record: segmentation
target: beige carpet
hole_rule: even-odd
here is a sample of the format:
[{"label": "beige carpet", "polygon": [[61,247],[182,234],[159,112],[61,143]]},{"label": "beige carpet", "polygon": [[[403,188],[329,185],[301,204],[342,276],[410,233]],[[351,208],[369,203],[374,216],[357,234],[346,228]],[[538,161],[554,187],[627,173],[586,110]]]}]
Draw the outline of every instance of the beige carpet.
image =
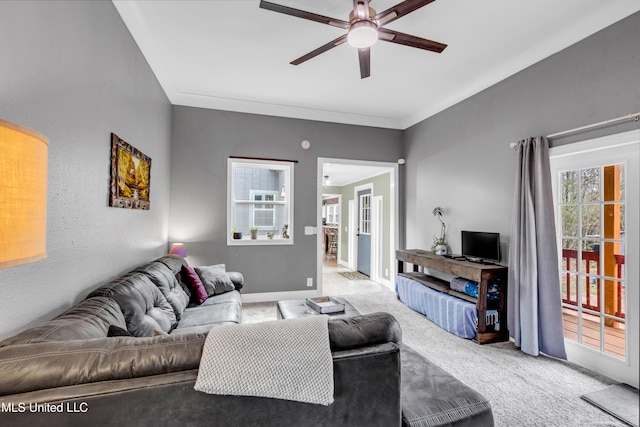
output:
[{"label": "beige carpet", "polygon": [[485,345],[481,346],[469,340],[462,339],[443,330],[420,314],[408,308],[398,301],[393,292],[378,292],[373,294],[347,295],[343,297],[362,313],[385,311],[395,316],[402,326],[404,341],[444,369],[489,399],[493,409],[496,425],[508,427],[523,426],[556,426],[560,427],[607,426],[625,426],[622,422],[582,400],[580,395],[600,389],[612,384],[611,380],[566,362],[543,356],[537,357],[528,356],[520,351],[510,342]]}]

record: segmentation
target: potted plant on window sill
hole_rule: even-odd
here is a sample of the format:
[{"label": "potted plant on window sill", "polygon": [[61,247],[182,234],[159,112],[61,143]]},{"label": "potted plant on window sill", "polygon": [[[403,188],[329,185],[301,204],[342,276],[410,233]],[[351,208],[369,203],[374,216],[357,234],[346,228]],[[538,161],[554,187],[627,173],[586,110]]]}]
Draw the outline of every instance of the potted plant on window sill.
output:
[{"label": "potted plant on window sill", "polygon": [[233,228],[232,235],[233,239],[240,240],[238,239],[242,239],[242,233],[238,231],[237,226],[234,225]]},{"label": "potted plant on window sill", "polygon": [[252,240],[253,240],[257,239],[258,229],[258,227],[254,227],[250,228],[250,235]]},{"label": "potted plant on window sill", "polygon": [[441,229],[440,236],[434,236],[434,242],[431,249],[434,254],[438,255],[443,255],[447,254],[446,226],[441,217],[444,215],[444,209],[440,207],[435,207],[432,213],[440,221],[441,225]]}]

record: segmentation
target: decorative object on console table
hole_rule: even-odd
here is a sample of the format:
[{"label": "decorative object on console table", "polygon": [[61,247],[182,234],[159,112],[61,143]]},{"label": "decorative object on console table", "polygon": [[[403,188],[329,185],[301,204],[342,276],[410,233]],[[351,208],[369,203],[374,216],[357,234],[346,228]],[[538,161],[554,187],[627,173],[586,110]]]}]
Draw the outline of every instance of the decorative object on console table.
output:
[{"label": "decorative object on console table", "polygon": [[179,255],[183,258],[187,257],[186,249],[183,243],[173,243],[169,251],[170,256],[171,255],[176,254],[174,255]]},{"label": "decorative object on console table", "polygon": [[2,218],[0,222],[0,269],[34,262],[47,257],[46,246],[47,166],[48,139],[38,132],[10,122],[0,120],[0,190],[0,210]]},{"label": "decorative object on console table", "polygon": [[444,216],[444,209],[440,207],[436,207],[432,212],[435,217],[440,221],[441,225],[441,231],[439,237],[434,236],[434,242],[431,249],[434,254],[441,255],[446,255],[447,251],[446,226],[441,217]]},{"label": "decorative object on console table", "polygon": [[111,166],[110,191],[109,206],[115,207],[146,210],[150,210],[150,178],[151,158],[112,133]]},{"label": "decorative object on console table", "polygon": [[[486,265],[457,260],[440,256],[424,250],[413,249],[409,250],[396,250],[397,273],[429,287],[456,297],[476,304],[478,319],[475,341],[479,344],[483,344],[492,342],[505,341],[509,339],[509,333],[506,327],[507,311],[507,287],[508,267],[499,265]],[[419,272],[419,267],[425,267],[431,270],[449,274],[467,279],[478,283],[478,299],[452,289],[448,282],[437,279]],[[490,288],[495,293],[495,286],[499,287],[499,300],[490,300],[491,308],[498,311],[498,330],[491,331],[487,326],[488,294]],[[413,265],[413,272],[405,272],[404,266],[406,262]]]}]

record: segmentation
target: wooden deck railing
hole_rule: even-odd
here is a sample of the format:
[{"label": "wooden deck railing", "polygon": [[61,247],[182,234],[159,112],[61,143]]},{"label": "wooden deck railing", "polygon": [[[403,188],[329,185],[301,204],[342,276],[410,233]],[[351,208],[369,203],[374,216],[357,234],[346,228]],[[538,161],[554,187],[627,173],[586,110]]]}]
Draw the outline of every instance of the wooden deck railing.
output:
[{"label": "wooden deck railing", "polygon": [[[600,268],[600,256],[599,252],[587,251],[582,251],[582,261],[586,261],[584,271],[586,275],[584,278],[587,291],[581,307],[596,311],[600,311],[601,302],[600,285],[601,287]],[[576,291],[573,300],[571,292],[571,268],[572,260],[575,260],[577,269],[581,269],[580,261],[578,259],[578,251],[570,249],[562,249],[562,256],[565,263],[564,267],[567,271],[566,276],[566,282],[563,290],[562,301],[567,304],[577,306],[578,304]],[[622,318],[626,317],[623,311],[623,297],[622,282],[618,281],[616,287],[617,299],[617,304],[615,316]],[[625,255],[614,255],[617,267],[616,272],[618,279],[622,279],[622,269],[625,262]],[[589,286],[590,274],[598,275],[595,279],[596,291],[595,301],[593,301]],[[591,261],[595,262],[596,267],[596,271],[591,271]],[[580,287],[580,282],[575,284]]]}]

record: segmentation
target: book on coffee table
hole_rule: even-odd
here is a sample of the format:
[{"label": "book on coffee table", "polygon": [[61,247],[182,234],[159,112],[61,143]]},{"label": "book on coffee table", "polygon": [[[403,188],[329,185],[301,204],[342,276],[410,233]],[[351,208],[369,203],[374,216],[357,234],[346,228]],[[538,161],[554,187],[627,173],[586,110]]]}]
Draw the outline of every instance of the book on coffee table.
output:
[{"label": "book on coffee table", "polygon": [[325,314],[343,312],[345,309],[345,304],[333,298],[329,297],[322,296],[322,297],[306,298],[306,304],[313,309],[321,314]]}]

